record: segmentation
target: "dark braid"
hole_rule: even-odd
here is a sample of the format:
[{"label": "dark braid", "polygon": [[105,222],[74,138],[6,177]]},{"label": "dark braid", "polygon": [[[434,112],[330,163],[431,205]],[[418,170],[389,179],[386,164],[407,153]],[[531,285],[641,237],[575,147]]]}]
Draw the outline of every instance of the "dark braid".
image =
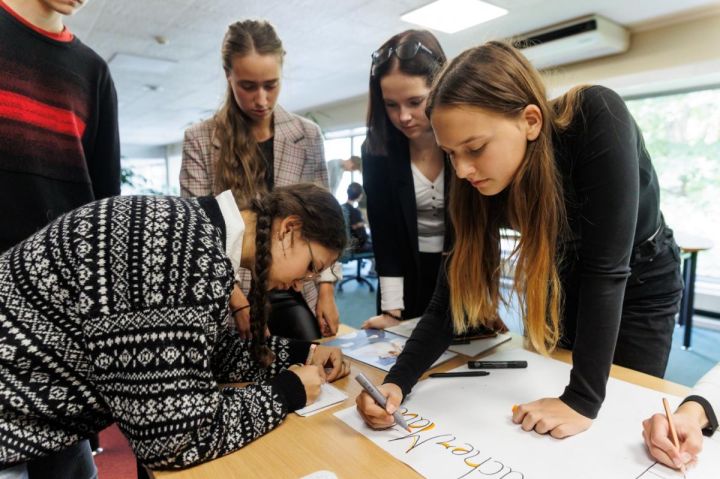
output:
[{"label": "dark braid", "polygon": [[256,214],[255,239],[255,256],[252,274],[253,279],[248,298],[251,305],[251,330],[253,339],[252,348],[254,357],[262,366],[267,367],[274,361],[273,352],[267,347],[265,332],[270,310],[267,291],[272,260],[271,249],[273,220],[297,215],[302,223],[302,237],[308,241],[316,241],[339,256],[346,246],[347,239],[345,223],[341,207],[329,192],[315,185],[302,183],[288,186],[277,187],[271,192],[250,201],[249,208]]},{"label": "dark braid", "polygon": [[267,296],[267,287],[270,265],[272,261],[270,249],[271,241],[271,231],[273,216],[261,199],[252,199],[251,204],[251,210],[257,214],[255,243],[256,249],[254,271],[252,271],[253,280],[249,294],[251,323],[251,329],[253,340],[253,353],[257,361],[264,367],[270,366],[274,359],[274,353],[267,347],[265,332],[270,310],[270,306]]}]

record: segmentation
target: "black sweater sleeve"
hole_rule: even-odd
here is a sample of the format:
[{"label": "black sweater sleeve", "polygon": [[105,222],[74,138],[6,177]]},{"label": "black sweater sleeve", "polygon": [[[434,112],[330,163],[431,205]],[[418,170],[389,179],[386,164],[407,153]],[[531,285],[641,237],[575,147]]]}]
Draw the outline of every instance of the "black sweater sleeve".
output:
[{"label": "black sweater sleeve", "polygon": [[93,142],[93,150],[86,152],[87,165],[95,199],[102,199],[108,197],[120,195],[120,147],[118,125],[118,111],[116,90],[108,68],[104,65],[104,71],[98,85],[96,112],[97,122],[97,135]]},{"label": "black sweater sleeve", "polygon": [[383,383],[393,383],[400,387],[405,397],[407,396],[420,377],[449,346],[453,335],[453,330],[449,305],[449,290],[446,269],[444,265],[440,267],[435,291],[429,305],[405,346],[402,352],[386,377]]},{"label": "black sweater sleeve", "polygon": [[639,132],[624,102],[616,93],[601,87],[592,87],[583,93],[579,131],[570,141],[577,143],[569,150],[572,157],[572,181],[580,206],[578,220],[581,237],[578,253],[577,318],[565,318],[576,322],[577,327],[573,349],[573,365],[569,383],[560,399],[582,415],[595,418],[605,397],[606,385],[618,335],[625,289],[630,272],[629,264],[637,222],[639,195],[639,157],[638,152]]}]

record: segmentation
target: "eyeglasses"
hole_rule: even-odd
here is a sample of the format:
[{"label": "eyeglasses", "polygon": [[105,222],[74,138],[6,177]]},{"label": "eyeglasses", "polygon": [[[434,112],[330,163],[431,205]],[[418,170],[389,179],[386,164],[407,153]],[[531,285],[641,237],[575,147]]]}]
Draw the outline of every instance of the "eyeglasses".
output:
[{"label": "eyeglasses", "polygon": [[310,263],[308,267],[309,272],[305,275],[304,279],[311,280],[315,279],[320,276],[323,270],[317,270],[315,266],[315,261],[313,252],[309,241],[307,241],[307,244],[310,255]]},{"label": "eyeglasses", "polygon": [[375,68],[383,64],[390,59],[393,53],[401,60],[408,60],[414,58],[421,50],[431,56],[431,58],[437,62],[439,62],[439,60],[435,53],[419,41],[410,41],[408,42],[404,42],[397,45],[379,49],[371,54],[373,68]]}]

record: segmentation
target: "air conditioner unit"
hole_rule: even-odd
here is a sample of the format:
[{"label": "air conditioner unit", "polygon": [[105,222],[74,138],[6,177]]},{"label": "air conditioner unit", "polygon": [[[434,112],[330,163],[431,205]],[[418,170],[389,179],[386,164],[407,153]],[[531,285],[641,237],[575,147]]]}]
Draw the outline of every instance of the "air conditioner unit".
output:
[{"label": "air conditioner unit", "polygon": [[545,28],[526,33],[511,39],[512,44],[517,48],[539,69],[625,52],[629,47],[629,32],[623,27],[609,20],[597,15],[592,15],[572,20]]}]

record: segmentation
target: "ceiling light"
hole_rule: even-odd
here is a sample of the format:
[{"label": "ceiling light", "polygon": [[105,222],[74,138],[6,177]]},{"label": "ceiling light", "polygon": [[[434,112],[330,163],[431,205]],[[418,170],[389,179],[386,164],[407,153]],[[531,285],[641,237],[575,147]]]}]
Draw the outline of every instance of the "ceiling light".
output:
[{"label": "ceiling light", "polygon": [[407,13],[400,17],[404,21],[447,33],[454,33],[508,14],[507,10],[479,0],[438,0],[429,4]]}]

